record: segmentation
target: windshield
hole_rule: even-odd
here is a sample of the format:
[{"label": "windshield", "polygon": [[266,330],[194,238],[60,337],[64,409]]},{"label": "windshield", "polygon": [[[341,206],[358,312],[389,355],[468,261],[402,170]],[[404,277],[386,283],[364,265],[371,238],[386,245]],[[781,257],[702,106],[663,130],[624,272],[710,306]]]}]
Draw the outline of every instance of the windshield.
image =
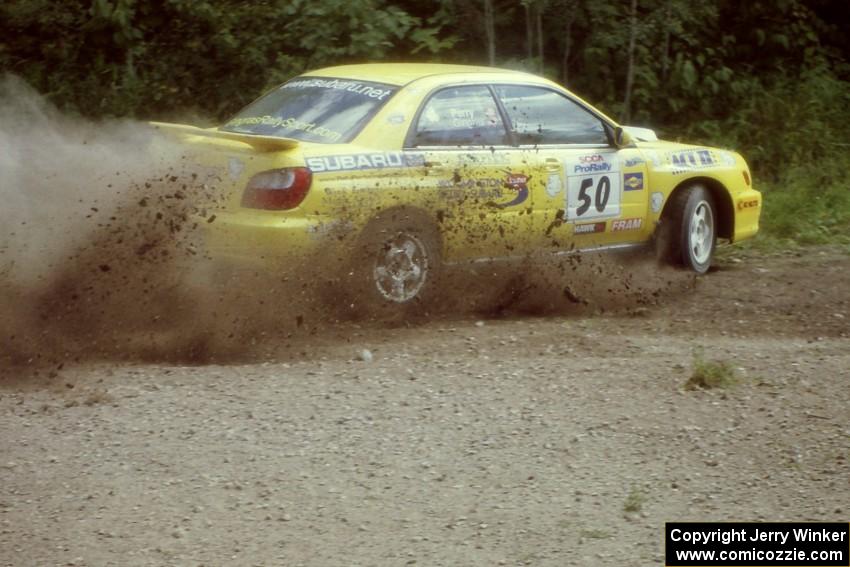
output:
[{"label": "windshield", "polygon": [[312,77],[300,77],[282,85],[246,107],[220,128],[224,131],[291,138],[305,141],[323,143],[337,143],[350,141],[373,115],[399,87],[370,82],[340,79]]}]

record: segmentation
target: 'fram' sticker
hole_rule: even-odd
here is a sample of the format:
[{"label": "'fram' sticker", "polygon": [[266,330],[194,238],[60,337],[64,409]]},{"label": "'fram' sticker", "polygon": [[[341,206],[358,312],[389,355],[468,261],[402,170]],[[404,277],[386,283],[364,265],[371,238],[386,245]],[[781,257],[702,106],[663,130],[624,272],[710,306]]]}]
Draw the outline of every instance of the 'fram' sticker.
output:
[{"label": "'fram' sticker", "polygon": [[618,219],[611,222],[611,231],[613,232],[637,230],[642,227],[643,219],[641,218],[630,218],[628,219]]}]

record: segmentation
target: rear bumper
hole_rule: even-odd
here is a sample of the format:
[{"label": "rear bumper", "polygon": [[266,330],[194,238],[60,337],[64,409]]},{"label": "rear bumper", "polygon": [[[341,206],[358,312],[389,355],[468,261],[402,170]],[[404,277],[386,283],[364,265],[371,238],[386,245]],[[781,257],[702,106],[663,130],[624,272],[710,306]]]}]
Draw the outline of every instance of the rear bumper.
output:
[{"label": "rear bumper", "polygon": [[204,243],[206,251],[212,260],[260,267],[267,264],[302,260],[340,248],[354,228],[338,220],[328,220],[317,217],[302,216],[294,217],[264,214],[243,214],[219,213],[213,222],[205,227]]}]

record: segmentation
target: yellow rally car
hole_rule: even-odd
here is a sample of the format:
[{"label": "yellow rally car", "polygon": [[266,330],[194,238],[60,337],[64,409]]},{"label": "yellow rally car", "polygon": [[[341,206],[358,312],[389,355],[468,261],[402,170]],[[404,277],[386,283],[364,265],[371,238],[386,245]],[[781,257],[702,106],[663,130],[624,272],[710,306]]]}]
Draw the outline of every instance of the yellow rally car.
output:
[{"label": "yellow rally car", "polygon": [[557,84],[532,74],[484,67],[426,64],[370,64],[325,68],[297,77],[255,101],[219,128],[203,129],[167,123],[155,126],[178,133],[193,149],[201,164],[219,173],[223,203],[209,227],[205,245],[213,258],[237,265],[259,263],[262,270],[283,272],[297,260],[339,258],[349,286],[365,304],[403,307],[417,304],[433,291],[443,264],[485,259],[520,258],[534,252],[568,253],[656,245],[665,259],[700,273],[708,271],[718,237],[738,242],[757,233],[762,197],[752,186],[748,166],[740,155],[732,151],[660,141],[651,130],[622,126]]}]

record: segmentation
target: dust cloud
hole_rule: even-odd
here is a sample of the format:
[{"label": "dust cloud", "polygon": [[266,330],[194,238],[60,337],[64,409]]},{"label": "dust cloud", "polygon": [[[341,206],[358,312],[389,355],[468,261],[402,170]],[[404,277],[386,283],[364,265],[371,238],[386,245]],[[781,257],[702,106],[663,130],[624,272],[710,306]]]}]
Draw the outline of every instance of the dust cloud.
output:
[{"label": "dust cloud", "polygon": [[296,335],[316,335],[320,323],[327,320],[324,304],[329,298],[320,292],[323,273],[289,273],[284,266],[268,272],[222,273],[204,252],[202,228],[215,220],[215,211],[224,198],[219,169],[199,166],[187,147],[158,133],[146,123],[124,120],[94,122],[64,115],[21,80],[7,75],[0,80],[0,334],[0,370],[28,368],[52,374],[69,362],[120,360],[146,360],[191,363],[218,362],[254,357],[269,344],[278,346]]},{"label": "dust cloud", "polygon": [[144,123],[128,121],[92,122],[63,115],[18,78],[8,75],[0,79],[0,303],[0,364],[59,365],[65,360],[138,351],[138,333],[164,326],[182,314],[178,290],[192,279],[200,265],[193,230],[213,189],[185,167],[186,158],[175,143],[155,137],[154,131]]}]

